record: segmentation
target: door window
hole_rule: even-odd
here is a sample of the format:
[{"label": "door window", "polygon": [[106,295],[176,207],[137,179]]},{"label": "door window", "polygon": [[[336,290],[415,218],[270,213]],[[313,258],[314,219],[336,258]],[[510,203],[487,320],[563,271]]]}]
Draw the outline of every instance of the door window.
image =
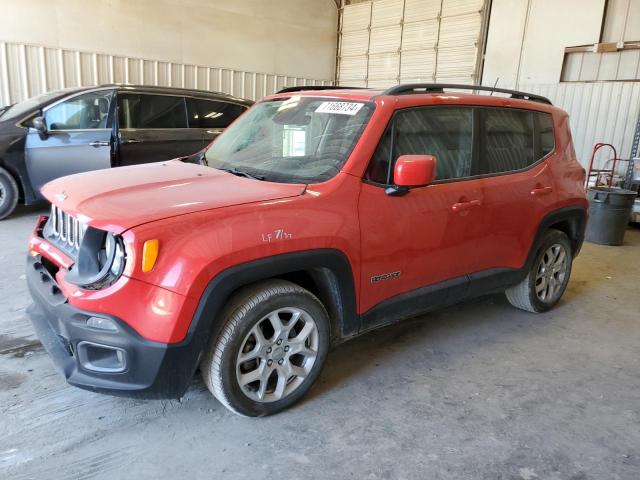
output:
[{"label": "door window", "polygon": [[52,131],[59,130],[100,129],[108,128],[108,118],[109,108],[113,92],[109,90],[107,91],[97,91],[79,95],[64,101],[53,106],[46,111],[44,115],[47,128]]},{"label": "door window", "polygon": [[389,168],[389,161],[394,162],[401,155],[412,154],[433,155],[437,158],[436,180],[456,179],[470,176],[472,159],[473,131],[473,109],[466,107],[426,107],[399,111],[394,118],[394,124],[384,135],[373,157],[366,175],[367,180],[387,184],[392,183],[393,168]]},{"label": "door window", "polygon": [[479,162],[474,168],[474,174],[479,175],[501,173],[523,169],[535,162],[534,147],[534,136],[533,115],[532,111],[499,108],[479,108],[480,116],[481,134],[479,140]]},{"label": "door window", "polygon": [[189,120],[189,128],[198,128],[223,129],[227,127],[239,116],[246,110],[245,106],[227,102],[191,98],[187,98],[187,105]]},{"label": "door window", "polygon": [[165,95],[137,94],[126,94],[118,94],[118,109],[119,127],[122,129],[156,129],[179,128],[187,128],[187,117],[184,97]]}]

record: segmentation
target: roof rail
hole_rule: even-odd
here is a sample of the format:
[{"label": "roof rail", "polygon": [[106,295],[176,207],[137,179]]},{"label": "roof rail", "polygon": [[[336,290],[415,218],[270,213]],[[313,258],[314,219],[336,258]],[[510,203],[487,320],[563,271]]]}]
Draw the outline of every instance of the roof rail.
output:
[{"label": "roof rail", "polygon": [[414,83],[410,84],[402,84],[389,88],[383,92],[383,95],[396,95],[418,93],[444,93],[445,89],[481,91],[485,91],[509,94],[511,98],[541,102],[541,103],[552,104],[548,98],[535,94],[513,90],[486,86],[455,84],[421,83]]},{"label": "roof rail", "polygon": [[298,86],[286,87],[276,92],[278,94],[282,93],[286,93],[299,91],[318,90],[327,90],[350,89],[361,89],[362,87],[337,86],[323,85],[314,86],[312,85],[306,85],[304,86]]}]

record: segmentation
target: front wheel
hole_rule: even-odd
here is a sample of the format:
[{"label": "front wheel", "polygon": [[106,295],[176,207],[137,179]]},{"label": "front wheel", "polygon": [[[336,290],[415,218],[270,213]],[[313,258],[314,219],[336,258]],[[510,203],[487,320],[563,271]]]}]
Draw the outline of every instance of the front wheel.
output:
[{"label": "front wheel", "polygon": [[537,251],[536,256],[526,277],[518,284],[506,290],[505,293],[508,300],[514,307],[536,313],[547,311],[555,305],[562,296],[567,286],[570,277],[573,257],[570,241],[565,233],[554,229],[548,229]]},{"label": "front wheel", "polygon": [[225,323],[220,334],[213,340],[201,363],[201,370],[205,384],[214,396],[227,408],[237,414],[248,416],[261,416],[275,413],[295,403],[306,393],[318,376],[326,358],[329,344],[329,323],[326,311],[318,299],[308,291],[291,282],[280,280],[272,280],[263,282],[239,291],[231,300],[222,319]]}]

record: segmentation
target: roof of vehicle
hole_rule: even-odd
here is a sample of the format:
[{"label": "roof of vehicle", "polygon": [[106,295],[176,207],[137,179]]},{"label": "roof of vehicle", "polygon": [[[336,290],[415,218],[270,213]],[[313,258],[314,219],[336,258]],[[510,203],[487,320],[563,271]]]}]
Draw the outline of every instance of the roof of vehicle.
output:
[{"label": "roof of vehicle", "polygon": [[524,107],[547,111],[553,107],[550,100],[540,95],[513,90],[483,86],[448,84],[401,84],[386,89],[337,86],[310,86],[288,87],[267,98],[289,97],[293,94],[304,96],[316,96],[351,99],[349,100],[369,101],[379,97],[396,97],[402,105],[413,103],[442,103],[494,105],[507,105]]},{"label": "roof of vehicle", "polygon": [[93,88],[113,87],[133,91],[144,91],[160,93],[175,93],[183,95],[191,95],[203,97],[223,99],[230,100],[250,106],[254,103],[252,100],[244,99],[222,92],[186,88],[162,86],[143,85],[131,84],[104,84]]},{"label": "roof of vehicle", "polygon": [[[105,84],[94,86],[78,87],[74,87],[58,90],[56,95],[52,95],[46,103],[52,103],[62,98],[86,91],[107,88],[113,88],[124,89],[130,91],[142,91],[167,94],[172,94],[189,95],[214,99],[222,99],[232,101],[249,106],[255,103],[251,100],[239,98],[226,93],[212,91],[172,87],[112,83],[114,84]],[[57,92],[51,92],[52,94]]]}]

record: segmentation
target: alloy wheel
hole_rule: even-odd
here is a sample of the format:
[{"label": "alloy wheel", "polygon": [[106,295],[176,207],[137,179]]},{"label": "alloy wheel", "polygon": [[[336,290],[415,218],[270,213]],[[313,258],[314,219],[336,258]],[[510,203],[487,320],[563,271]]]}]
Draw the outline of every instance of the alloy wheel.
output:
[{"label": "alloy wheel", "polygon": [[236,360],[236,377],[241,390],[247,397],[258,402],[273,402],[283,399],[297,389],[304,381],[311,371],[316,360],[319,344],[319,335],[317,325],[311,316],[303,310],[293,307],[285,307],[273,311],[265,316],[254,325],[243,341]]},{"label": "alloy wheel", "polygon": [[546,303],[551,303],[555,301],[562,292],[562,288],[564,284],[567,273],[568,265],[568,256],[564,246],[557,243],[552,245],[546,250],[541,259],[537,269],[535,285],[535,291],[539,300]]}]

